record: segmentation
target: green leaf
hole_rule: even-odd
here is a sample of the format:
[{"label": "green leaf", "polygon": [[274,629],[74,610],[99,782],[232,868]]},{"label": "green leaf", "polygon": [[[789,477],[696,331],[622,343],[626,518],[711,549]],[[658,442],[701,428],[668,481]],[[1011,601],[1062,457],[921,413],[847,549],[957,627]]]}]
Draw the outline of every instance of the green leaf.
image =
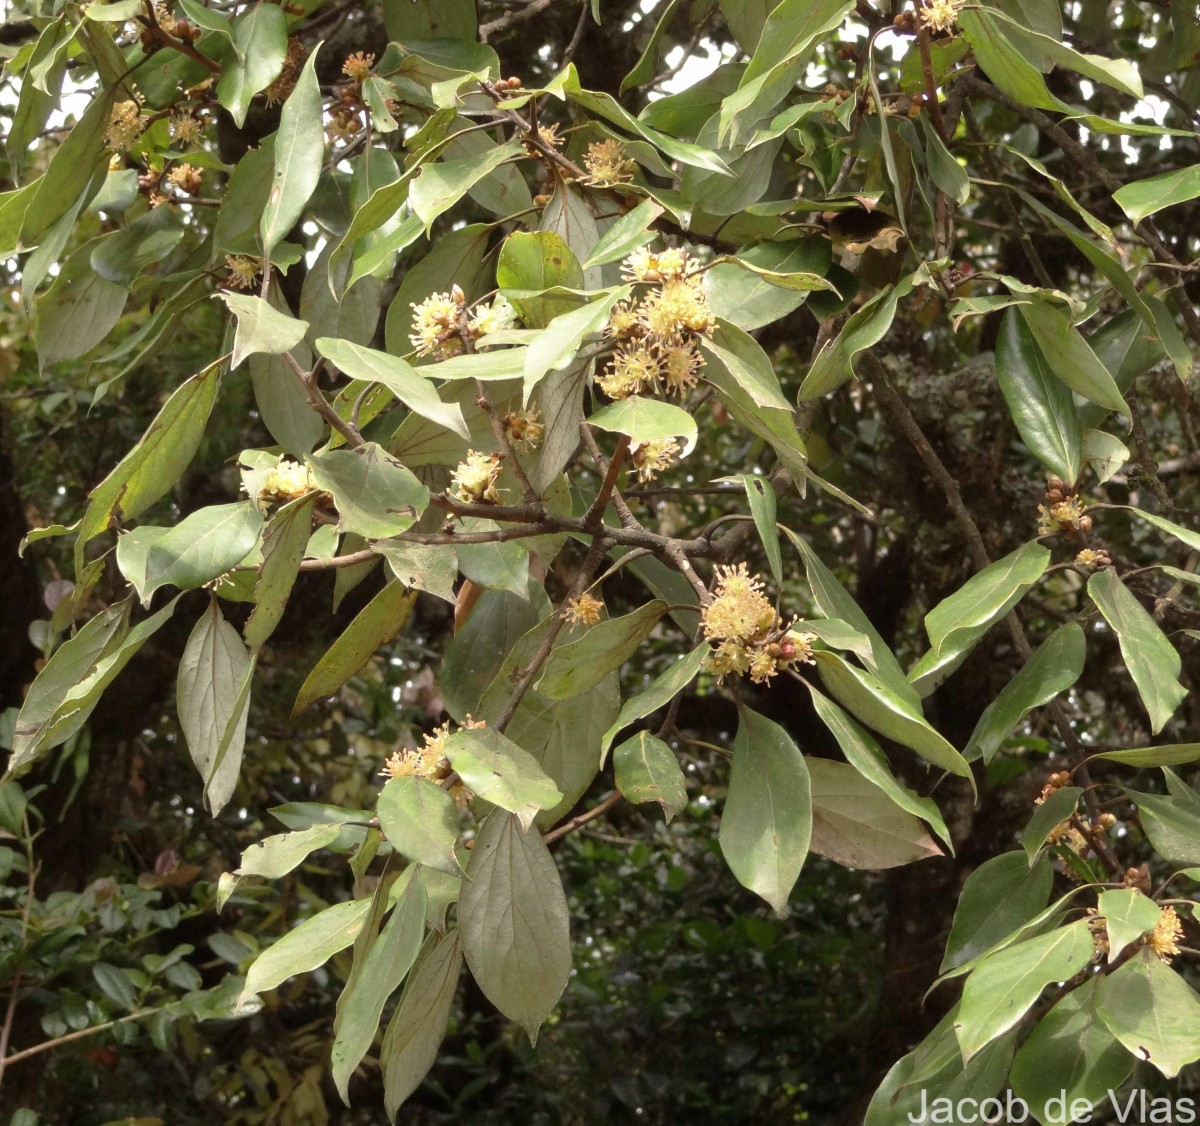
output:
[{"label": "green leaf", "polygon": [[819,398],[829,393],[854,376],[853,359],[858,353],[879,343],[891,327],[899,300],[911,292],[914,283],[911,275],[875,295],[850,316],[841,332],[818,353],[802,383],[798,397],[801,402]]},{"label": "green leaf", "polygon": [[409,193],[409,205],[423,223],[428,234],[434,221],[463,197],[472,187],[504,162],[522,156],[523,150],[519,141],[514,140],[502,145],[498,145],[487,152],[458,159],[425,164],[411,186]]},{"label": "green leaf", "polygon": [[39,367],[43,372],[54,363],[79,358],[106,339],[121,315],[129,292],[124,286],[105,279],[94,271],[91,261],[92,246],[88,245],[71,255],[49,290],[37,299],[36,341]]},{"label": "green leaf", "polygon": [[[223,619],[217,599],[213,598],[191,633],[180,662],[177,681],[177,707],[180,725],[190,754],[203,782],[205,803],[215,816],[228,802],[237,784],[244,745],[247,709],[239,706],[240,689],[250,667],[250,659],[238,631]],[[234,734],[217,770],[217,755],[227,728],[234,723]]]},{"label": "green leaf", "polygon": [[318,823],[309,828],[270,836],[252,845],[242,853],[240,864],[234,875],[239,878],[247,876],[258,876],[269,879],[278,879],[294,870],[313,852],[326,847],[338,838],[342,829],[341,823]]},{"label": "green leaf", "polygon": [[1033,867],[1043,855],[1048,836],[1059,824],[1075,815],[1083,790],[1075,786],[1063,786],[1056,789],[1035,809],[1021,837],[1021,844],[1027,855],[1029,866]]},{"label": "green leaf", "polygon": [[287,17],[279,6],[260,2],[253,5],[235,19],[232,32],[233,57],[227,57],[222,67],[216,90],[218,100],[230,113],[239,129],[244,126],[252,98],[275,80],[282,70],[287,50]]},{"label": "green leaf", "polygon": [[339,515],[338,530],[354,532],[368,539],[387,538],[409,529],[428,505],[429,489],[410,471],[376,444],[369,442],[358,448],[332,450],[311,456],[309,460],[314,480],[319,488],[332,494]]},{"label": "green leaf", "polygon": [[967,978],[954,1028],[966,1063],[987,1045],[1017,1025],[1049,984],[1068,980],[1089,963],[1094,950],[1093,938],[1085,920],[1080,921],[1017,944],[988,957]]},{"label": "green leaf", "polygon": [[416,594],[397,583],[388,583],[355,618],[321,658],[301,686],[292,710],[293,716],[319,698],[333,694],[366,663],[380,646],[393,638],[408,620],[416,600]]},{"label": "green leaf", "polygon": [[74,637],[63,643],[39,672],[27,694],[14,724],[11,755],[2,782],[13,779],[50,749],[61,744],[82,728],[107,688],[147,640],[164,624],[174,611],[174,600],[130,630],[127,622],[131,606],[128,599],[92,618]]},{"label": "green leaf", "polygon": [[108,87],[94,97],[72,130],[54,153],[44,174],[28,187],[32,190],[29,199],[23,194],[11,193],[10,198],[15,197],[15,207],[11,219],[21,219],[20,243],[25,247],[35,246],[51,225],[71,210],[86,191],[100,161],[106,159],[103,139],[109,123],[117,87]]},{"label": "green leaf", "polygon": [[390,844],[402,855],[416,862],[457,876],[461,872],[453,850],[459,834],[458,815],[455,800],[447,790],[425,778],[407,776],[388,780],[380,792],[377,805],[379,823]]},{"label": "green leaf", "polygon": [[633,116],[607,93],[585,90],[581,85],[573,62],[545,88],[546,93],[559,97],[566,96],[592,114],[636,134],[657,148],[668,158],[689,166],[731,175],[729,168],[717,154],[701,146],[679,141],[648,126]]},{"label": "green leaf", "polygon": [[635,444],[675,437],[684,437],[684,448],[681,456],[687,456],[697,441],[698,433],[696,421],[687,411],[676,405],[634,394],[603,407],[587,419],[589,424],[604,430],[628,435]]},{"label": "green leaf", "polygon": [[1147,947],[1113,973],[1101,978],[1097,990],[1096,1008],[1109,1030],[1137,1060],[1148,1062],[1167,1078],[1173,1078],[1188,1064],[1200,1059],[1200,996]]},{"label": "green leaf", "polygon": [[106,281],[129,285],[150,266],[159,263],[171,253],[184,237],[185,229],[172,209],[160,207],[148,212],[127,227],[103,236],[89,244],[91,248],[89,259],[92,270]]},{"label": "green leaf", "polygon": [[880,870],[942,855],[941,851],[928,835],[919,820],[898,806],[884,791],[862,776],[853,766],[827,759],[809,757],[806,761],[811,785],[812,817],[811,850],[843,866],[856,869]]},{"label": "green leaf", "polygon": [[650,230],[651,225],[663,214],[664,208],[652,199],[644,199],[639,204],[612,223],[596,243],[583,265],[584,269],[596,267],[620,260],[654,239],[655,233]]},{"label": "green leaf", "polygon": [[908,747],[934,765],[973,782],[971,769],[959,753],[924,719],[919,710],[876,677],[851,665],[832,652],[817,652],[815,656],[823,681],[837,700],[862,722],[886,737]]},{"label": "green leaf", "polygon": [[334,1040],[331,1051],[331,1075],[343,1102],[350,1106],[348,1085],[351,1076],[369,1049],[375,1037],[386,1002],[408,973],[420,951],[424,932],[427,901],[426,891],[420,880],[410,876],[387,922],[371,945],[362,963],[361,970],[349,983],[339,999]]},{"label": "green leaf", "polygon": [[150,545],[145,564],[145,587],[141,595],[145,602],[162,586],[171,585],[181,590],[195,589],[219,577],[242,561],[256,545],[264,519],[252,500],[204,508],[186,517],[181,523],[166,531]]},{"label": "green leaf", "polygon": [[937,806],[931,798],[921,798],[892,775],[883,751],[870,734],[856,723],[840,708],[810,685],[809,690],[817,715],[835,737],[849,764],[864,778],[886,794],[899,808],[927,821],[952,852],[953,848],[949,832]]},{"label": "green leaf", "polygon": [[1153,746],[1098,753],[1095,757],[1139,768],[1183,765],[1200,759],[1200,743],[1188,743]]},{"label": "green leaf", "polygon": [[1012,1063],[1011,1080],[1014,1093],[1025,1101],[1034,1117],[1045,1126],[1065,1126],[1090,1119],[1088,1108],[1108,1103],[1133,1070],[1135,1058],[1115,1039],[1102,1020],[1097,1009],[1098,988],[1102,979],[1094,978],[1062,997],[1037,1024]]},{"label": "green leaf", "polygon": [[738,385],[758,406],[791,411],[791,405],[781,391],[779,382],[769,358],[755,339],[734,325],[719,323],[711,338],[699,340],[702,351],[714,357],[727,369]]},{"label": "green leaf", "polygon": [[375,349],[364,347],[346,340],[320,338],[314,343],[318,354],[329,360],[353,379],[381,383],[413,412],[466,438],[470,436],[461,408],[457,403],[443,401],[433,383],[403,359]]},{"label": "green leaf", "polygon": [[384,1103],[389,1119],[394,1122],[398,1108],[417,1088],[435,1061],[439,1047],[447,1029],[462,963],[458,930],[453,930],[438,940],[432,939],[408,978],[398,1006],[385,1033],[380,1059],[384,1075]]},{"label": "green leaf", "polygon": [[133,1012],[137,1005],[137,993],[127,973],[106,962],[96,962],[91,967],[92,976],[105,996],[127,1011]]},{"label": "green leaf", "polygon": [[988,859],[969,875],[959,897],[939,974],[965,965],[1023,928],[1048,904],[1053,878],[1053,869],[1046,859],[1032,866],[1024,852],[1012,851]]},{"label": "green leaf", "polygon": [[276,246],[295,226],[319,182],[324,161],[325,140],[322,117],[322,98],[315,69],[316,61],[321,45],[317,44],[308,56],[293,90],[283,105],[274,145],[274,171],[270,193],[259,224],[264,256],[269,259]]},{"label": "green leaf", "polygon": [[580,639],[554,648],[535,687],[542,695],[559,700],[580,694],[599,683],[610,671],[617,669],[636,652],[666,612],[666,603],[654,599],[628,614],[593,625]]},{"label": "green leaf", "polygon": [[1112,963],[1128,945],[1154,929],[1162,914],[1162,910],[1155,902],[1134,887],[1102,891],[1098,897],[1097,912],[1105,921],[1109,944],[1108,962]]},{"label": "green leaf", "polygon": [[832,572],[820,559],[806,541],[786,527],[781,527],[801,556],[814,600],[821,611],[827,618],[843,620],[868,638],[871,645],[872,659],[866,662],[873,672],[893,691],[916,707],[920,708],[920,698],[913,689],[897,660],[865,614]]},{"label": "green leaf", "polygon": [[530,754],[504,735],[490,728],[478,729],[463,728],[446,739],[444,753],[464,783],[476,796],[516,815],[523,826],[530,826],[538,810],[553,808],[563,797],[552,780]]},{"label": "green leaf", "polygon": [[720,823],[719,843],[726,862],[740,883],[766,900],[778,912],[782,914],[809,850],[812,827],[812,810],[808,769],[802,754],[782,727],[749,709],[741,706],[726,799]]},{"label": "green leaf", "polygon": [[1113,198],[1133,223],[1137,223],[1160,210],[1195,198],[1200,195],[1200,163],[1189,166],[1125,185],[1113,193]]},{"label": "green leaf", "polygon": [[1078,623],[1071,622],[1060,627],[1037,651],[988,706],[980,717],[963,753],[969,761],[980,756],[985,763],[990,761],[1005,740],[1031,709],[1045,705],[1076,682],[1083,671],[1086,655],[1086,644],[1083,631]]},{"label": "green leaf", "polygon": [[546,296],[543,292],[554,288],[579,289],[584,287],[584,273],[575,254],[561,236],[551,231],[526,232],[518,231],[509,235],[502,244],[497,263],[496,282],[502,292],[523,290],[528,296],[508,293],[522,323],[531,328],[544,328],[554,317],[578,307],[579,301],[574,298]]},{"label": "green leaf", "polygon": [[778,278],[796,276],[823,278],[830,266],[831,252],[828,240],[816,236],[788,241],[765,241],[751,244],[740,250],[736,260],[727,259],[704,272],[703,282],[707,299],[716,316],[747,332],[781,319],[805,302],[808,290],[785,287],[773,283]]},{"label": "green leaf", "polygon": [[[492,542],[479,544],[461,543],[456,549],[460,569],[464,577],[484,588],[506,590],[522,595],[526,590],[529,576],[529,548],[518,542]],[[461,523],[464,532],[497,531],[501,526],[495,522],[477,518],[464,518]]]},{"label": "green leaf", "polygon": [[567,905],[558,871],[538,830],[522,826],[516,816],[495,810],[482,822],[472,851],[458,907],[460,935],[468,967],[485,995],[503,1013],[524,1028],[534,1044],[541,1025],[560,998],[570,976],[571,962]]},{"label": "green leaf", "polygon": [[1011,610],[1031,586],[1042,577],[1051,560],[1050,550],[1037,542],[1029,542],[971,577],[960,589],[933,608],[925,617],[925,626],[932,647],[909,673],[909,679],[920,694],[926,696],[953,672],[991,626]]},{"label": "green leaf", "polygon": [[1152,733],[1158,734],[1188,692],[1177,680],[1182,667],[1179,655],[1151,616],[1127,588],[1114,570],[1107,568],[1093,573],[1088,582],[1088,592],[1108,623],[1117,634],[1122,656],[1150,717]]},{"label": "green leaf", "polygon": [[1023,442],[1046,469],[1071,484],[1078,480],[1082,469],[1083,436],[1073,397],[1064,382],[1057,377],[1026,323],[1014,309],[1009,308],[1002,317],[995,350],[997,378],[1007,406]]},{"label": "green leaf", "polygon": [[1016,1032],[999,1038],[964,1065],[953,1029],[960,1007],[957,1003],[920,1045],[891,1068],[873,1097],[867,1111],[863,1126],[896,1126],[931,1118],[931,1107],[977,1107],[985,1099],[996,1095],[1004,1085],[1015,1048]]},{"label": "green leaf", "polygon": [[627,800],[639,804],[654,801],[661,805],[667,823],[688,806],[685,779],[675,754],[666,743],[646,731],[641,731],[618,746],[613,752],[614,773],[617,787]]},{"label": "green leaf", "polygon": [[609,291],[595,301],[555,318],[530,345],[525,358],[523,399],[527,403],[534,389],[549,372],[568,366],[576,359],[584,338],[603,329],[614,305],[629,296],[632,287],[625,285]]},{"label": "green leaf", "polygon": [[[321,438],[325,423],[312,407],[301,383],[280,357],[258,353],[250,356],[249,369],[256,405],[260,416],[270,435],[292,457],[300,459],[306,456]],[[299,353],[296,358],[305,367],[309,366]]]},{"label": "green leaf", "polygon": [[290,931],[261,954],[250,967],[238,1005],[239,1009],[253,995],[268,992],[292,976],[318,968],[334,955],[351,944],[363,926],[371,906],[371,897],[337,904],[321,911]]},{"label": "green leaf", "polygon": [[1054,357],[1054,372],[1067,386],[1085,398],[1109,410],[1128,415],[1129,409],[1112,377],[1091,348],[1065,314],[1047,302],[1031,296],[1028,302],[1016,308],[1043,354]]},{"label": "green leaf", "polygon": [[658,710],[686,688],[696,676],[711,649],[707,644],[702,644],[674,663],[645,688],[641,693],[627,700],[623,705],[614,723],[604,734],[601,744],[601,766],[616,735],[623,727]]},{"label": "green leaf", "polygon": [[804,73],[819,44],[842,23],[853,6],[852,0],[782,0],[769,14],[759,42],[735,92],[725,98],[720,107],[718,143],[736,148],[747,140],[754,126],[780,103]]},{"label": "green leaf", "polygon": [[1099,484],[1103,484],[1110,480],[1129,460],[1131,455],[1127,446],[1113,435],[1094,429],[1088,429],[1083,432],[1084,441],[1083,454],[1085,461],[1095,473]]},{"label": "green leaf", "polygon": [[1127,509],[1141,519],[1178,539],[1194,551],[1200,551],[1200,534],[1155,514],[1149,513],[1137,508],[1131,507]]},{"label": "green leaf", "polygon": [[263,537],[263,558],[254,590],[255,608],[244,629],[245,639],[253,650],[258,650],[268,640],[281,619],[310,539],[316,496],[311,493],[290,502],[278,510],[266,525]]},{"label": "green leaf", "polygon": [[238,319],[230,368],[236,369],[246,357],[258,353],[277,355],[288,352],[301,342],[309,327],[308,322],[297,319],[272,307],[270,303],[262,298],[227,292],[217,294]]},{"label": "green leaf", "polygon": [[392,573],[403,586],[422,590],[453,603],[456,597],[454,588],[458,577],[458,558],[454,547],[449,545],[428,545],[386,540],[372,543],[372,549],[385,558]]},{"label": "green leaf", "polygon": [[1146,834],[1155,851],[1172,863],[1181,866],[1200,864],[1200,812],[1195,803],[1176,796],[1167,797],[1134,791],[1126,791],[1137,807],[1139,819]]}]

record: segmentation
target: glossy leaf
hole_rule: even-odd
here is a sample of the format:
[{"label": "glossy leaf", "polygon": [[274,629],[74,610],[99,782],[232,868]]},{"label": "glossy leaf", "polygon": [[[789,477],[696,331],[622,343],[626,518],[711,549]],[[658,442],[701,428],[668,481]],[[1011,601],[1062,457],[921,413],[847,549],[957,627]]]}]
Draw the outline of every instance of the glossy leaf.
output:
[{"label": "glossy leaf", "polygon": [[1112,1035],[1097,1011],[1097,990],[1102,979],[1094,978],[1062,997],[1035,1027],[1013,1060],[1011,1079],[1014,1093],[1022,1099],[1042,1126],[1067,1126],[1089,1112],[1088,1107],[1099,1106],[1110,1107],[1113,1093],[1119,1091],[1133,1069],[1136,1060]]},{"label": "glossy leaf", "polygon": [[334,1040],[331,1050],[332,1078],[344,1103],[349,1104],[348,1082],[373,1042],[387,1000],[404,979],[419,954],[424,933],[427,897],[421,880],[409,877],[388,920],[371,945],[359,972],[347,986],[339,1001]]},{"label": "glossy leaf", "polygon": [[1188,692],[1177,680],[1182,667],[1179,655],[1154,620],[1123,583],[1114,570],[1107,568],[1094,573],[1088,581],[1088,592],[1108,623],[1117,635],[1122,656],[1150,717],[1152,733],[1158,734]]},{"label": "glossy leaf", "polygon": [[602,765],[615,736],[625,726],[658,710],[686,688],[696,676],[711,648],[706,643],[696,647],[685,657],[678,660],[652,682],[639,694],[630,698],[623,704],[615,722],[604,734],[601,745]]},{"label": "glossy leaf", "polygon": [[1005,740],[1031,709],[1045,705],[1076,682],[1083,670],[1086,653],[1085,637],[1081,626],[1072,622],[1059,627],[999,693],[980,717],[963,753],[968,760],[980,757],[988,763]]},{"label": "glossy leaf", "polygon": [[476,729],[464,728],[450,736],[445,743],[444,753],[464,783],[476,796],[516,815],[523,826],[530,826],[538,810],[553,808],[563,796],[536,760],[526,751],[504,735],[490,728]]},{"label": "glossy leaf", "polygon": [[996,347],[996,369],[998,381],[1007,406],[1023,442],[1048,471],[1071,483],[1079,479],[1083,461],[1083,435],[1071,390],[1057,376],[1026,323],[1015,309],[1009,308],[1002,317]]},{"label": "glossy leaf", "polygon": [[698,433],[696,421],[688,412],[673,404],[638,395],[633,395],[610,404],[593,413],[587,420],[591,426],[608,431],[628,435],[635,444],[682,436],[684,440],[681,456],[686,456],[696,444]]},{"label": "glossy leaf", "polygon": [[985,959],[967,978],[954,1027],[964,1060],[968,1061],[988,1044],[1014,1027],[1038,999],[1047,984],[1069,980],[1090,961],[1095,946],[1085,920],[1080,921],[1012,946]]},{"label": "glossy leaf", "polygon": [[364,924],[372,901],[368,897],[334,905],[309,918],[282,937],[259,956],[249,969],[239,1002],[239,1009],[251,995],[270,991],[292,976],[315,969],[353,942]]},{"label": "glossy leaf", "polygon": [[1164,208],[1193,199],[1200,195],[1200,164],[1194,164],[1179,169],[1125,185],[1113,193],[1113,198],[1133,223],[1137,223]]},{"label": "glossy leaf", "polygon": [[1053,371],[1064,384],[1085,398],[1109,410],[1128,415],[1129,409],[1112,377],[1091,348],[1065,314],[1045,301],[1030,298],[1029,302],[1019,306],[1017,310],[1043,354],[1054,358]]},{"label": "glossy leaf", "polygon": [[148,600],[155,590],[170,584],[181,590],[195,589],[219,577],[243,560],[255,546],[263,526],[263,517],[252,500],[200,509],[154,540],[146,556],[144,600]]}]

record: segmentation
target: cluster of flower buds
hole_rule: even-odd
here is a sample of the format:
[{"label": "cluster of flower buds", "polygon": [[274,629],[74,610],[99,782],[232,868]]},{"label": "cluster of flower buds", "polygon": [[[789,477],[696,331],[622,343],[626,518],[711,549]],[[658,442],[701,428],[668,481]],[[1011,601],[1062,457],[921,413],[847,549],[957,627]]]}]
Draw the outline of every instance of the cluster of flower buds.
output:
[{"label": "cluster of flower buds", "polygon": [[523,88],[523,82],[520,77],[510,76],[510,77],[498,79],[494,85],[495,89],[499,92],[514,92]]},{"label": "cluster of flower buds", "polygon": [[766,683],[780,671],[799,663],[812,663],[812,643],[814,635],[796,630],[796,622],[785,626],[770,602],[763,593],[761,580],[748,574],[746,564],[715,568],[717,583],[715,597],[702,609],[701,624],[705,638],[715,647],[705,659],[705,669],[721,680],[728,674],[747,675],[756,683]]},{"label": "cluster of flower buds", "polygon": [[610,138],[600,142],[591,143],[588,148],[584,158],[584,164],[587,171],[586,182],[595,187],[611,187],[632,181],[635,167],[635,162],[627,157],[624,147],[619,141]]},{"label": "cluster of flower buds", "polygon": [[1078,494],[1059,477],[1053,476],[1048,480],[1044,503],[1038,506],[1039,521],[1038,528],[1039,537],[1067,533],[1079,533],[1085,536],[1091,532],[1093,525],[1092,518],[1084,512],[1084,505]]},{"label": "cluster of flower buds", "polygon": [[1071,774],[1067,771],[1061,771],[1050,774],[1040,794],[1035,800],[1034,805],[1041,805],[1062,787],[1070,785],[1071,781]]}]

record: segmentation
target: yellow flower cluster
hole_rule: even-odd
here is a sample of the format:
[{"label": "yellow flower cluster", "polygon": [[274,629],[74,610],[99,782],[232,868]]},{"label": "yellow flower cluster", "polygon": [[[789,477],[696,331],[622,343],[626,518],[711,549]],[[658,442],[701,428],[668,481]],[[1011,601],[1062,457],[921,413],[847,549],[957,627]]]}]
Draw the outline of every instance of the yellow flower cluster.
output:
[{"label": "yellow flower cluster", "polygon": [[448,293],[433,293],[421,303],[412,303],[413,317],[410,341],[418,354],[449,358],[462,350],[464,338],[474,341],[514,327],[516,323],[516,314],[511,304],[502,296],[498,296],[490,303],[478,305],[468,315],[464,291],[457,285],[453,285]]},{"label": "yellow flower cluster", "polygon": [[465,302],[461,289],[456,286],[448,293],[433,293],[420,303],[412,303],[413,317],[410,341],[419,355],[437,355],[440,359],[456,354],[461,348],[461,341],[458,335],[458,321]]},{"label": "yellow flower cluster", "polygon": [[635,162],[626,156],[624,146],[616,139],[607,139],[601,142],[592,143],[585,154],[584,163],[588,174],[586,179],[589,184],[598,187],[608,187],[632,181]]},{"label": "yellow flower cluster", "polygon": [[1075,558],[1074,562],[1078,565],[1091,569],[1099,569],[1111,566],[1111,558],[1105,549],[1092,549],[1088,548],[1080,551]]},{"label": "yellow flower cluster", "polygon": [[679,450],[678,442],[672,438],[641,442],[632,447],[631,455],[639,481],[646,482],[654,479],[658,474],[671,466],[677,458]]},{"label": "yellow flower cluster", "polygon": [[1182,936],[1182,925],[1173,907],[1164,908],[1149,937],[1148,944],[1160,959],[1167,962],[1179,953],[1178,939]]},{"label": "yellow flower cluster", "polygon": [[370,71],[375,62],[375,55],[370,53],[357,52],[346,58],[342,68],[343,74],[355,81],[360,82],[369,76]]},{"label": "yellow flower cluster", "polygon": [[[451,766],[445,755],[445,742],[451,733],[448,721],[433,731],[422,736],[422,746],[415,748],[401,748],[391,754],[385,762],[380,774],[391,778],[418,777],[440,782],[450,776]],[[486,722],[474,720],[468,713],[462,729],[480,729],[486,727]]]},{"label": "yellow flower cluster", "polygon": [[511,304],[502,296],[497,296],[491,303],[481,304],[474,309],[468,321],[468,329],[472,337],[479,338],[513,328],[516,322],[516,314]]},{"label": "yellow flower cluster", "polygon": [[227,284],[238,289],[247,289],[252,288],[260,272],[261,264],[259,259],[252,257],[240,255],[226,255],[225,263],[228,273]]},{"label": "yellow flower cluster", "polygon": [[455,468],[451,480],[451,494],[464,503],[500,503],[496,484],[502,472],[500,455],[469,450],[466,459]]},{"label": "yellow flower cluster", "polygon": [[189,111],[185,111],[171,116],[169,130],[173,139],[183,144],[190,144],[198,140],[202,134],[205,124],[204,120],[196,116]]},{"label": "yellow flower cluster", "polygon": [[568,602],[564,610],[564,616],[572,626],[582,624],[593,624],[599,621],[603,603],[585,591],[576,598]]},{"label": "yellow flower cluster", "polygon": [[183,162],[174,166],[167,176],[168,183],[189,195],[198,195],[203,183],[201,171],[189,163]]},{"label": "yellow flower cluster", "polygon": [[701,625],[706,639],[717,647],[706,657],[705,668],[720,679],[729,674],[749,675],[755,683],[765,683],[780,671],[800,662],[811,663],[813,635],[784,626],[771,603],[762,592],[762,581],[749,574],[745,563],[716,569],[717,585],[715,597],[702,611]]},{"label": "yellow flower cluster", "polygon": [[275,503],[285,503],[311,492],[316,488],[311,471],[308,465],[285,458],[266,471],[259,489],[257,500],[260,506]]},{"label": "yellow flower cluster", "polygon": [[[1083,504],[1077,494],[1050,505],[1039,504],[1038,509],[1039,517],[1038,532],[1039,536],[1053,535],[1063,531],[1090,530],[1090,519],[1084,515]],[[1084,521],[1088,521],[1088,525],[1084,529]]]},{"label": "yellow flower cluster", "polygon": [[677,247],[655,252],[642,247],[627,258],[621,267],[628,280],[656,286],[637,304],[618,303],[610,315],[608,333],[622,343],[608,367],[597,381],[602,391],[614,400],[662,388],[682,399],[695,384],[704,361],[696,346],[696,337],[711,334],[716,324],[696,273],[689,274],[690,263],[686,251]]},{"label": "yellow flower cluster", "polygon": [[105,134],[105,142],[108,147],[119,152],[128,151],[144,130],[145,124],[141,117],[140,94],[137,100],[127,100],[116,103],[113,107]]},{"label": "yellow flower cluster", "polygon": [[921,21],[926,27],[935,32],[947,32],[952,30],[956,24],[958,13],[964,6],[966,0],[929,0],[928,6],[918,7],[918,14]]}]

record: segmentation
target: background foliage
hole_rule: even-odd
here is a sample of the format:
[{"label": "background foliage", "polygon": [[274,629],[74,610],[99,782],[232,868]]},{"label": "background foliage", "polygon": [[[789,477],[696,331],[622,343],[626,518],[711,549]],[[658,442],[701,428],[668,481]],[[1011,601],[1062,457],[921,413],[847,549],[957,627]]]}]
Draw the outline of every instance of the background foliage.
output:
[{"label": "background foliage", "polygon": [[[1018,1093],[1047,1124],[1060,1087],[1112,1118],[1106,1090],[1186,1096],[1200,1055],[1193,892],[1200,869],[1197,715],[1196,281],[1200,30],[1193,5],[1171,2],[923,4],[441,0],[71,4],[13,3],[3,27],[3,252],[0,661],[8,771],[0,790],[0,1088],[16,1122],[375,1122],[403,1098],[407,1120],[904,1122],[916,1099]],[[424,746],[450,716],[449,775]],[[768,584],[764,603],[726,570],[743,563]],[[738,631],[718,626],[739,597],[756,615]],[[509,942],[502,908],[541,921]]]}]

